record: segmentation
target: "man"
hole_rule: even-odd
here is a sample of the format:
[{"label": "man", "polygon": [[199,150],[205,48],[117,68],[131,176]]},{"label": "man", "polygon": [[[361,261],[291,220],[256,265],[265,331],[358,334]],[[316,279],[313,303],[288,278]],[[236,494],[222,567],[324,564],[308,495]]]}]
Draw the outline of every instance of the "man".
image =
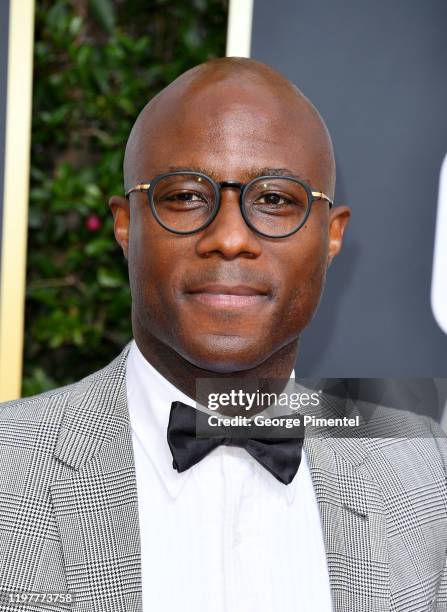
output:
[{"label": "man", "polygon": [[[0,500],[1,610],[15,610],[16,593],[71,593],[76,611],[254,611],[329,610],[357,612],[447,610],[447,537],[446,444],[440,429],[429,418],[407,414],[398,438],[338,438],[327,432],[272,449],[232,443],[207,447],[185,434],[196,397],[196,383],[201,379],[283,379],[293,375],[300,335],[311,320],[320,299],[328,267],[340,248],[350,212],[346,206],[332,207],[336,167],[328,130],[315,108],[290,82],[267,66],[251,60],[233,58],[210,61],[183,74],[144,108],[131,131],[124,161],[125,196],[117,195],[110,199],[116,238],[129,264],[134,339],[111,364],[78,383],[28,399],[4,404],[0,412]],[[25,610],[65,610],[70,604],[60,599],[34,605],[27,599]]]}]

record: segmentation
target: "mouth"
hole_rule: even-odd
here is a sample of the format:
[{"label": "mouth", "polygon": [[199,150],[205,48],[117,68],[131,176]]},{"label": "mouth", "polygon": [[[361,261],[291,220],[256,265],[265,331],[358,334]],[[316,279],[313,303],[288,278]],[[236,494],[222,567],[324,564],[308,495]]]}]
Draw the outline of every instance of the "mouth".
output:
[{"label": "mouth", "polygon": [[270,299],[270,294],[266,287],[257,287],[245,285],[235,285],[233,286],[221,284],[209,284],[187,290],[185,293],[195,301],[211,307],[222,308],[244,308],[261,305]]}]

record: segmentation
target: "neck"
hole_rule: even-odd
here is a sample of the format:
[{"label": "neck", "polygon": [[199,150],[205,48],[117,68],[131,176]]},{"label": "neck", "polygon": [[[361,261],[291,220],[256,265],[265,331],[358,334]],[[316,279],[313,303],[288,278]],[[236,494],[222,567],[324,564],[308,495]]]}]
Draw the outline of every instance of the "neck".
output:
[{"label": "neck", "polygon": [[295,364],[298,352],[299,338],[295,338],[292,342],[284,346],[262,363],[254,368],[231,372],[217,372],[200,368],[185,359],[170,347],[162,342],[154,336],[144,332],[134,325],[133,332],[135,340],[140,351],[148,362],[164,377],[182,392],[196,401],[196,378],[217,378],[221,379],[242,378],[288,379]]}]

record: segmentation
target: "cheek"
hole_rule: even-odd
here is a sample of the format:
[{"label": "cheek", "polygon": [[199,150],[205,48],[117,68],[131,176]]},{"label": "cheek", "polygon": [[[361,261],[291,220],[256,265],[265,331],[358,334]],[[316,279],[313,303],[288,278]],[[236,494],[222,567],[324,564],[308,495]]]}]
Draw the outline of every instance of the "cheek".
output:
[{"label": "cheek", "polygon": [[172,246],[168,236],[161,234],[158,224],[144,212],[137,211],[130,228],[128,257],[129,275],[133,300],[144,301],[147,306],[154,307],[160,300],[160,290],[164,287],[169,287],[169,281],[168,276],[173,254]]},{"label": "cheek", "polygon": [[149,216],[144,210],[135,220],[130,233],[128,261],[133,315],[138,321],[140,328],[153,335],[163,342],[175,346],[178,336],[182,335],[182,323],[179,311],[177,292],[183,277],[185,265],[185,255],[191,248],[187,243],[191,238],[172,235],[158,224],[149,209]]},{"label": "cheek", "polygon": [[[325,281],[328,241],[326,233],[320,231],[303,234],[303,239],[297,242],[296,249],[290,252],[284,263],[287,274],[284,279],[285,311],[285,324],[289,327],[297,327],[302,330],[311,320],[319,302]],[[307,228],[303,228],[305,232]]]}]

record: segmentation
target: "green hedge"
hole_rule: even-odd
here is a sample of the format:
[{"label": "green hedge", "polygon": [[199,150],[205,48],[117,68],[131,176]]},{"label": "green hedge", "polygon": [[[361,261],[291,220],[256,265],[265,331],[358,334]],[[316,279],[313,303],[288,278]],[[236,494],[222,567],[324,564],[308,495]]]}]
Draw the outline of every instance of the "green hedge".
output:
[{"label": "green hedge", "polygon": [[37,2],[36,20],[27,285],[23,395],[29,395],[74,381],[106,364],[118,353],[131,336],[130,317],[130,296],[125,261],[113,237],[113,222],[107,203],[111,194],[122,193],[122,157],[129,130],[139,111],[150,98],[183,71],[209,58],[224,55],[228,4],[223,0],[156,1],[130,0],[123,1],[99,0],[92,1],[43,0]]}]

